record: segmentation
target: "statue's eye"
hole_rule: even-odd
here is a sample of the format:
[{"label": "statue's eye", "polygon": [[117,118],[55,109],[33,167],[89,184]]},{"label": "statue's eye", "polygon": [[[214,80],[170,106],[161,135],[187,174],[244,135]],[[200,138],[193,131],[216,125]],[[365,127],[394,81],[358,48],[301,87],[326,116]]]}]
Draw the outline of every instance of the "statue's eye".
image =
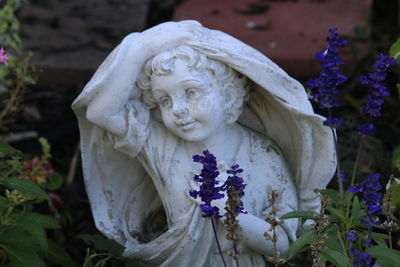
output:
[{"label": "statue's eye", "polygon": [[163,107],[169,107],[171,105],[171,101],[169,97],[167,96],[163,97],[162,96],[159,100],[159,104]]},{"label": "statue's eye", "polygon": [[194,97],[199,95],[199,90],[196,88],[190,88],[186,90],[186,94],[190,97]]}]

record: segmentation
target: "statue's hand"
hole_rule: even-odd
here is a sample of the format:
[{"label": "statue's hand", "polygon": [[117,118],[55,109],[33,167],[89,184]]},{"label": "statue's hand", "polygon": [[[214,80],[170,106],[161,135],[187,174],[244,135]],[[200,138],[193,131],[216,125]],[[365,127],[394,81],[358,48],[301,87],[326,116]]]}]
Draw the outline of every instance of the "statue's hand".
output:
[{"label": "statue's hand", "polygon": [[[228,194],[224,193],[224,197],[220,199],[214,200],[211,203],[211,205],[217,207],[219,210],[219,214],[222,216],[224,216],[226,212],[225,207],[226,203],[228,199],[227,195]],[[224,217],[222,217],[221,220],[224,220]]]}]

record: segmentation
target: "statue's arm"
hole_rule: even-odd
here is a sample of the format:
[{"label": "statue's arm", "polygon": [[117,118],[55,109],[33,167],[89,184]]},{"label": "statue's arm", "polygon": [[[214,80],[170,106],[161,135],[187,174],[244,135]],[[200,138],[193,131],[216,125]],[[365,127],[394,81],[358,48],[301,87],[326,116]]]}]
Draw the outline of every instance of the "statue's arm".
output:
[{"label": "statue's arm", "polygon": [[124,107],[131,95],[138,97],[140,93],[131,90],[138,90],[134,85],[138,74],[145,63],[149,58],[163,51],[174,47],[184,42],[193,40],[197,31],[201,28],[200,24],[191,21],[181,22],[182,23],[170,22],[164,23],[151,28],[139,34],[127,36],[119,47],[119,52],[115,60],[117,64],[112,65],[112,69],[108,74],[97,95],[95,95],[88,106],[86,115],[88,120],[116,136],[121,137],[126,133],[127,129]]},{"label": "statue's arm", "polygon": [[125,135],[127,131],[126,113],[125,104],[127,104],[128,99],[130,91],[126,90],[117,90],[119,89],[111,90],[111,87],[110,90],[106,90],[97,95],[90,103],[88,106],[86,116],[89,121],[110,133],[118,137],[121,137]]}]

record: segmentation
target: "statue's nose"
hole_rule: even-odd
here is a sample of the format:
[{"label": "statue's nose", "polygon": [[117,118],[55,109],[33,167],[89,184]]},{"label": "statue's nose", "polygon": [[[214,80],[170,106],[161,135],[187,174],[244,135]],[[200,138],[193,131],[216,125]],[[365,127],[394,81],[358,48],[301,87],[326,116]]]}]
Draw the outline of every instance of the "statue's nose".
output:
[{"label": "statue's nose", "polygon": [[173,105],[173,111],[174,115],[178,116],[182,116],[187,114],[188,113],[188,109],[186,104],[181,101],[176,101]]}]

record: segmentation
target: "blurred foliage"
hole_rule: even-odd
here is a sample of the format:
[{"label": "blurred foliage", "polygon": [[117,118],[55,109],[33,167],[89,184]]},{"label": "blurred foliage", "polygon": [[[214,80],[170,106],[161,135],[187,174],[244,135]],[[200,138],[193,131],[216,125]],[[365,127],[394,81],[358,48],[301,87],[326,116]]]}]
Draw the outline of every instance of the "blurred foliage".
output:
[{"label": "blurred foliage", "polygon": [[[23,54],[21,51],[21,42],[18,34],[19,24],[16,13],[21,4],[21,0],[7,0],[0,9],[0,46],[6,48],[8,58],[8,67],[0,67],[0,133],[7,131],[7,125],[11,124],[14,120],[13,116],[20,108],[22,99],[27,86],[35,83],[35,80],[32,75],[34,70],[33,66],[28,63],[32,55],[31,53],[27,53]],[[8,51],[14,51],[12,53]]]},{"label": "blurred foliage", "polygon": [[45,139],[39,139],[42,146],[42,155],[29,160],[23,158],[23,153],[6,144],[0,144],[0,265],[37,267],[35,266],[46,266],[46,262],[51,262],[60,266],[74,266],[73,260],[62,248],[62,244],[48,238],[47,232],[61,227],[57,215],[56,209],[59,204],[55,193],[47,193],[45,190],[49,188],[56,191],[62,184],[62,177],[53,171],[49,162],[50,156],[50,147]]}]

